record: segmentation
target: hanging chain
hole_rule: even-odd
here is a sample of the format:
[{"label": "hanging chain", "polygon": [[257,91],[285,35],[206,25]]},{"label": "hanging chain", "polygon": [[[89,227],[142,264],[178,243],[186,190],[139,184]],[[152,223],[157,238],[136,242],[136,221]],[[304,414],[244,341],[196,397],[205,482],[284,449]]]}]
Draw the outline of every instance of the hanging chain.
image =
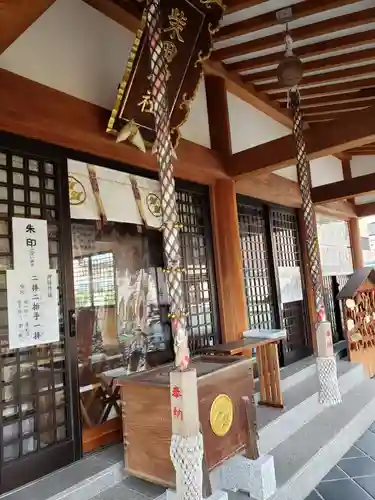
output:
[{"label": "hanging chain", "polygon": [[321,272],[321,268],[319,248],[317,231],[315,214],[311,194],[311,182],[310,165],[307,154],[303,131],[303,118],[300,106],[300,101],[298,89],[292,88],[288,94],[288,102],[293,112],[293,133],[296,141],[297,157],[297,174],[300,187],[302,202],[303,223],[305,232],[308,257],[311,279],[317,314],[317,321],[320,322],[326,320]]},{"label": "hanging chain", "polygon": [[161,38],[161,24],[159,0],[150,0],[148,3],[146,20],[148,31],[151,66],[151,81],[152,85],[151,94],[153,102],[153,111],[155,118],[155,125],[156,137],[154,147],[159,167],[159,178],[161,186],[161,201],[163,230],[164,252],[168,292],[170,299],[170,312],[175,352],[175,364],[182,370],[187,368],[189,361],[189,353],[186,329],[186,319],[184,309],[182,282],[181,256],[179,234],[180,225],[178,223],[176,195],[172,161],[174,150],[170,135],[170,127],[167,94],[167,65],[165,61],[163,45]]}]

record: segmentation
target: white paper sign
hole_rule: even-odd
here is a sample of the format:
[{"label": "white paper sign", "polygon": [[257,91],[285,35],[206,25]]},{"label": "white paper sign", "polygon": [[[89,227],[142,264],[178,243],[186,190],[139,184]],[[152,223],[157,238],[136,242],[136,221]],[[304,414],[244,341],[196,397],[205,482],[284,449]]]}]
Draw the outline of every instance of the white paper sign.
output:
[{"label": "white paper sign", "polygon": [[33,219],[13,217],[12,222],[13,245],[14,269],[21,271],[47,269],[49,268],[48,237],[47,228],[47,220]]},{"label": "white paper sign", "polygon": [[287,303],[299,301],[303,300],[302,286],[300,268],[298,267],[278,267],[279,282],[280,286],[280,291],[281,299],[282,303]]},{"label": "white paper sign", "polygon": [[21,269],[7,271],[8,320],[9,338],[9,348],[14,349],[55,342],[59,340],[59,316],[58,303],[57,276],[55,270],[50,270],[30,272]]}]

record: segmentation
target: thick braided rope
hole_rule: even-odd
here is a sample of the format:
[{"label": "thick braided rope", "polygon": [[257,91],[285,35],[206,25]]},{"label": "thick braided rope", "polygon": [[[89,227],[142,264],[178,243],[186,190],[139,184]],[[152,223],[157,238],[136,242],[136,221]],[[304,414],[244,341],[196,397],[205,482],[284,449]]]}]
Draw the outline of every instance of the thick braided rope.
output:
[{"label": "thick braided rope", "polygon": [[323,292],[323,288],[321,276],[321,265],[315,215],[311,194],[311,181],[310,166],[306,150],[306,145],[303,133],[303,119],[301,110],[299,104],[299,95],[297,90],[293,89],[289,91],[289,100],[293,113],[293,133],[296,141],[297,157],[297,174],[301,193],[303,218],[308,254],[309,267],[317,314],[317,321],[325,321],[326,317]]},{"label": "thick braided rope", "polygon": [[[293,133],[295,137],[297,153],[297,174],[301,193],[303,218],[308,254],[309,267],[317,314],[315,319],[317,335],[325,334],[330,336],[330,339],[325,339],[332,342],[332,338],[329,327],[328,333],[324,327],[327,323],[324,303],[323,288],[319,248],[315,214],[311,196],[311,181],[310,166],[306,149],[306,145],[303,134],[303,119],[301,110],[299,104],[299,95],[297,89],[293,89],[289,91],[288,101],[293,111]],[[320,357],[319,353],[316,359],[317,373],[320,387],[319,396],[319,403],[326,405],[334,405],[341,402],[341,396],[337,376],[337,371],[336,360],[334,356],[326,357]]]},{"label": "thick braided rope", "polygon": [[170,453],[171,459],[176,471],[176,484],[179,495],[179,500],[202,500],[202,486],[203,474],[202,469],[203,447],[203,438],[201,433],[196,436],[186,436],[172,435]]},{"label": "thick braided rope", "polygon": [[164,253],[166,266],[167,284],[170,301],[170,307],[175,353],[175,364],[181,369],[187,368],[189,361],[189,354],[184,306],[182,283],[182,271],[180,267],[181,256],[180,252],[179,229],[177,218],[177,207],[175,187],[173,172],[172,158],[174,151],[171,140],[167,94],[167,67],[164,56],[163,44],[161,38],[161,25],[159,0],[150,0],[148,3],[146,21],[148,30],[151,66],[151,79],[152,87],[151,92],[153,103],[153,111],[155,118],[155,128],[156,134],[155,149],[159,167],[159,178],[161,186],[161,198],[163,229]]}]

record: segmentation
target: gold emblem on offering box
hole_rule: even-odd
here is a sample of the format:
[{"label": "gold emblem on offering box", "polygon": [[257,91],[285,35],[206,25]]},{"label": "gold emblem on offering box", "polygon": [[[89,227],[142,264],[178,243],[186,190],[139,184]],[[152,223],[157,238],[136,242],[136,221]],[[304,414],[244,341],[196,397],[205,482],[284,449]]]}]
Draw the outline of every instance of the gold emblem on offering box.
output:
[{"label": "gold emblem on offering box", "polygon": [[147,206],[151,214],[156,217],[161,217],[162,213],[161,212],[161,199],[154,193],[149,193],[146,199]]},{"label": "gold emblem on offering box", "polygon": [[74,177],[69,175],[68,179],[69,187],[69,200],[71,205],[80,205],[84,203],[87,197],[85,189],[82,183]]},{"label": "gold emblem on offering box", "polygon": [[215,435],[221,437],[227,434],[231,427],[233,422],[233,404],[229,396],[225,394],[219,394],[214,400],[211,406],[210,413],[210,422],[211,428]]}]

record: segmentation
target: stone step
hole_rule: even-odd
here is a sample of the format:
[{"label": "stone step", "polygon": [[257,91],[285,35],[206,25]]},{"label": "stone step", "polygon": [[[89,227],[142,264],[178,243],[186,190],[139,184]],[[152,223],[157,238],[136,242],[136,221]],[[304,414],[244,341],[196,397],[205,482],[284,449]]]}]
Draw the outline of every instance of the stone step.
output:
[{"label": "stone step", "polygon": [[[319,387],[314,360],[313,369],[313,373],[298,383],[290,386],[283,393],[285,407],[282,409],[278,409],[261,406],[257,406],[257,418],[259,434],[259,449],[261,454],[268,453],[313,419],[326,408],[319,403],[318,398]],[[340,360],[337,365],[340,389],[343,395],[365,379],[365,376],[362,364],[348,362]]]},{"label": "stone step", "polygon": [[[282,392],[283,392],[296,385],[316,373],[315,362],[315,356],[310,356],[285,367],[280,369],[281,387]],[[257,378],[255,381],[255,398],[257,402],[259,398],[259,381]]]},{"label": "stone step", "polygon": [[112,446],[97,453],[89,455],[81,460],[59,470],[40,479],[6,494],[0,496],[0,500],[90,500],[102,492],[121,482],[125,477],[123,469],[123,446],[121,445]]},{"label": "stone step", "polygon": [[304,500],[318,483],[341,458],[373,422],[375,413],[375,379],[367,379],[343,395],[343,402],[339,405],[327,408],[277,447],[271,453],[274,457],[277,486],[277,493],[269,500]]}]

